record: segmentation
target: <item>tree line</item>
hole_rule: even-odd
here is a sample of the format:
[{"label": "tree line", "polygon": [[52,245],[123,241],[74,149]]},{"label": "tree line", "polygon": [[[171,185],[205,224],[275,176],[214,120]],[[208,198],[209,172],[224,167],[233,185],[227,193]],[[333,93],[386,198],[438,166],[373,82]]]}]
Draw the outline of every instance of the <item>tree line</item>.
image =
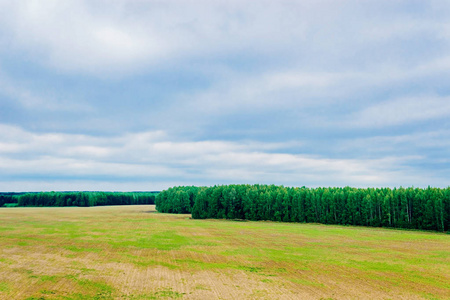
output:
[{"label": "tree line", "polygon": [[418,188],[353,188],[349,187],[339,188],[327,188],[287,187],[271,185],[222,185],[211,187],[175,187],[161,192],[156,198],[156,209],[161,212],[172,213],[192,213],[192,217],[196,219],[214,218],[225,219],[266,220],[288,222],[310,222],[328,224],[355,225],[443,231],[448,231],[450,219],[450,187],[445,189],[428,187],[424,189]]},{"label": "tree line", "polygon": [[8,204],[16,204],[18,201],[18,197],[23,193],[0,193],[0,207],[4,206]]},{"label": "tree line", "polygon": [[114,205],[155,204],[156,193],[152,192],[41,192],[39,193],[25,193],[17,195],[0,195],[0,207],[7,203],[17,203],[18,206],[91,206]]}]

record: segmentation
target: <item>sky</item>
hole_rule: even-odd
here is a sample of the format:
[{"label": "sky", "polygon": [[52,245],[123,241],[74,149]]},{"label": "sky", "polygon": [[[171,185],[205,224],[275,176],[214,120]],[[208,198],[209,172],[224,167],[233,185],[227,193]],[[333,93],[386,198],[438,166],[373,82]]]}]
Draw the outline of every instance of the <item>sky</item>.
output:
[{"label": "sky", "polygon": [[260,184],[318,187],[341,186],[366,187],[446,187],[450,185],[450,13],[450,1],[418,0],[313,0],[205,1],[73,0],[0,0],[0,191],[63,191],[67,190],[152,191],[179,185]]}]

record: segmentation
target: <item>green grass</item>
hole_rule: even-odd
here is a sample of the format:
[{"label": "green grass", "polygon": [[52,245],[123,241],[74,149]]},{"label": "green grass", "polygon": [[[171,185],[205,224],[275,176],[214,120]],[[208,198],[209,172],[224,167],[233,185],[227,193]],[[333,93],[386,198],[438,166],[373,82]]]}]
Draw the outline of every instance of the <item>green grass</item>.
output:
[{"label": "green grass", "polygon": [[351,298],[394,299],[400,296],[404,298],[445,299],[450,293],[450,236],[439,233],[343,226],[265,222],[236,222],[224,220],[191,220],[188,215],[174,215],[148,212],[152,206],[123,206],[118,207],[70,208],[18,208],[2,210],[0,221],[0,299],[173,299],[189,297],[196,299],[243,299],[250,298],[277,299],[282,295],[288,298]]},{"label": "green grass", "polygon": [[10,289],[10,285],[6,282],[0,282],[0,292],[8,292]]}]

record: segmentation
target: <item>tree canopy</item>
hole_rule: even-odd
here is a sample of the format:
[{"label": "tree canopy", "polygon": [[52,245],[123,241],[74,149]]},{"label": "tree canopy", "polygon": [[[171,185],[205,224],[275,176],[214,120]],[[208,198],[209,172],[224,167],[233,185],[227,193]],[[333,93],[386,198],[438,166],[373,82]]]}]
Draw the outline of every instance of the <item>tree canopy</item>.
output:
[{"label": "tree canopy", "polygon": [[161,192],[156,198],[156,207],[158,211],[169,213],[192,213],[192,217],[196,219],[214,218],[225,219],[266,220],[289,222],[311,222],[328,224],[355,225],[448,231],[450,214],[450,187],[445,189],[429,187],[425,189],[411,187],[407,188],[353,188],[349,187],[339,188],[325,188],[287,187],[271,185],[221,185],[212,187],[174,187]]}]

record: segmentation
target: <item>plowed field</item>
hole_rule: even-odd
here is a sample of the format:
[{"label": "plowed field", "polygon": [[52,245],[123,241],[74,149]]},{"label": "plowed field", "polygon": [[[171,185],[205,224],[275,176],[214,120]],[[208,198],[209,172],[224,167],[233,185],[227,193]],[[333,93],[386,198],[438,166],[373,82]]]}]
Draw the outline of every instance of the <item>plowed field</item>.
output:
[{"label": "plowed field", "polygon": [[450,235],[424,232],[372,228],[265,222],[244,222],[220,220],[192,220],[189,215],[175,215],[156,213],[153,206],[111,206],[82,208],[0,208],[0,299],[393,299],[450,299]]}]

